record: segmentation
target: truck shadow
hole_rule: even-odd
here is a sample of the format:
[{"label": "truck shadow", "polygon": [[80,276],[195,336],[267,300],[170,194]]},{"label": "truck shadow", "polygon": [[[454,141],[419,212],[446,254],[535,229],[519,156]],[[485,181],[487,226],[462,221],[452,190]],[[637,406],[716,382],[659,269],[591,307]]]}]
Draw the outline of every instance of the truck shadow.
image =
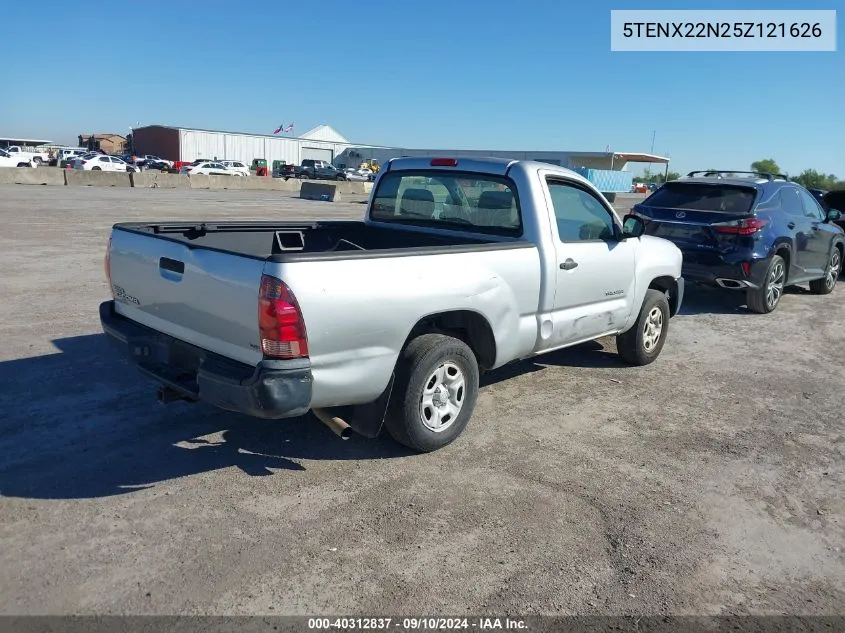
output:
[{"label": "truck shadow", "polygon": [[[703,314],[715,314],[753,316],[760,316],[748,309],[746,295],[744,291],[729,290],[691,284],[686,289],[679,316],[689,316]],[[784,290],[784,296],[797,295],[813,295],[807,288],[800,286],[787,286]]]},{"label": "truck shadow", "polygon": [[0,362],[0,412],[0,451],[5,456],[0,467],[0,496],[46,499],[83,499],[125,494],[174,479],[234,467],[251,476],[268,476],[280,470],[303,471],[307,466],[296,460],[339,460],[386,459],[412,454],[385,436],[373,440],[357,437],[342,441],[312,416],[278,421],[256,419],[219,410],[202,404],[175,403],[164,407],[156,402],[154,385],[123,360],[102,333],[55,340],[58,353]]}]

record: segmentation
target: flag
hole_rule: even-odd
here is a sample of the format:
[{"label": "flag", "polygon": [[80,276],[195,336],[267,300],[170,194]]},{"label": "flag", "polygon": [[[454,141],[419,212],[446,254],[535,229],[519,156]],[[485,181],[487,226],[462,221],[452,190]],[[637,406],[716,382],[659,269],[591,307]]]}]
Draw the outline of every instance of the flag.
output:
[{"label": "flag", "polygon": [[283,131],[283,124],[280,125],[280,126],[273,131],[273,135],[278,134]]},{"label": "flag", "polygon": [[292,123],[285,127],[283,132],[288,133],[294,130],[294,124]]}]

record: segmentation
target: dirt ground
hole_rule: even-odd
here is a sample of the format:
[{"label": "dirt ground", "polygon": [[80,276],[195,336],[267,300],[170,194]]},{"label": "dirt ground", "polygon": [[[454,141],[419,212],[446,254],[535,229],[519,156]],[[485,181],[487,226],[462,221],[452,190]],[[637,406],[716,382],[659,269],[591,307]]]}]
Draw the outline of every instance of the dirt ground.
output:
[{"label": "dirt ground", "polygon": [[604,340],[506,368],[486,376],[473,420],[457,443],[430,455],[412,455],[386,438],[342,442],[312,417],[270,423],[190,404],[158,405],[152,385],[119,359],[100,331],[97,306],[108,297],[102,258],[112,222],[149,219],[357,217],[363,204],[305,202],[268,192],[0,186],[0,543],[0,614],[364,614],[845,614],[845,424],[842,420],[845,284],[825,298],[794,288],[771,316],[746,313],[740,295],[690,288],[659,361],[645,368],[629,368],[617,361],[613,340]]}]

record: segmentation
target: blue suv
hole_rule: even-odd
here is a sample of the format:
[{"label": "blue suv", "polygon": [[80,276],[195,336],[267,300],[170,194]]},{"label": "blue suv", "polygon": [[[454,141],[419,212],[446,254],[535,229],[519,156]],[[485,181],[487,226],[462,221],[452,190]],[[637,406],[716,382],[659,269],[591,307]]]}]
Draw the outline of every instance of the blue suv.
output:
[{"label": "blue suv", "polygon": [[826,211],[806,189],[790,181],[785,176],[756,172],[690,172],[686,177],[666,183],[630,212],[644,223],[644,233],[670,240],[683,251],[683,275],[686,280],[747,293],[747,307],[754,312],[769,313],[775,309],[786,286],[808,282],[812,292],[823,295],[832,292],[839,277],[845,252],[845,233],[836,223],[842,216],[835,208]]}]

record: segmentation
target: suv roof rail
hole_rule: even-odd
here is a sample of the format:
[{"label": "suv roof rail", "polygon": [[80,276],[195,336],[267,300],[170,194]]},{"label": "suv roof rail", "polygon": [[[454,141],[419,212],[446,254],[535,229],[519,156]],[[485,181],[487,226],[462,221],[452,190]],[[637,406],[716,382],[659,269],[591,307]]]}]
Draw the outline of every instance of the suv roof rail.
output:
[{"label": "suv roof rail", "polygon": [[700,171],[693,171],[688,173],[686,177],[695,177],[698,175],[703,175],[706,177],[710,177],[714,176],[718,178],[725,174],[743,174],[754,175],[772,181],[776,179],[788,180],[788,176],[781,174],[773,174],[768,172],[752,171],[720,170],[702,170]]}]

